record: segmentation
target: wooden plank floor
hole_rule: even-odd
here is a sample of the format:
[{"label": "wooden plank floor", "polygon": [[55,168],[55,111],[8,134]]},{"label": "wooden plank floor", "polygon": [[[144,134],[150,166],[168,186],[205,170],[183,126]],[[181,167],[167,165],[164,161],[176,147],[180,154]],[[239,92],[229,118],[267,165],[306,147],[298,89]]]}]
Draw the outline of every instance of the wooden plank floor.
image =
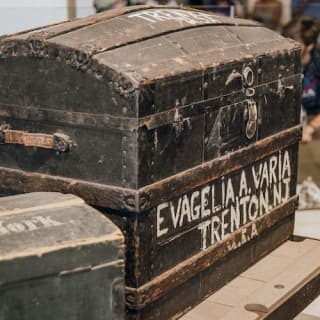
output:
[{"label": "wooden plank floor", "polygon": [[[268,255],[231,282],[181,318],[183,320],[230,320],[279,319],[283,320],[287,319],[291,319],[316,297],[320,292],[320,241],[316,240],[306,239],[304,241],[298,242],[288,241]],[[282,306],[287,306],[289,311],[283,310]]]}]

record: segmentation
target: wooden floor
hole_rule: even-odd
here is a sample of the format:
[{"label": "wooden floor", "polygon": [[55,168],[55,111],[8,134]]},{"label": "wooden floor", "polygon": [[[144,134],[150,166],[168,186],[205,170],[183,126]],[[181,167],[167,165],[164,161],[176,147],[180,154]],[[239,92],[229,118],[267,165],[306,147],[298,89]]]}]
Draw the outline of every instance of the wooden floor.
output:
[{"label": "wooden floor", "polygon": [[318,317],[306,314],[302,314],[300,315],[295,319],[298,320],[319,320],[320,318]]},{"label": "wooden floor", "polygon": [[211,296],[205,301],[181,318],[183,320],[243,320],[265,319],[274,312],[278,307],[297,293],[310,281],[320,277],[320,241],[316,240],[307,239],[301,242],[288,241],[261,260],[223,288]]}]

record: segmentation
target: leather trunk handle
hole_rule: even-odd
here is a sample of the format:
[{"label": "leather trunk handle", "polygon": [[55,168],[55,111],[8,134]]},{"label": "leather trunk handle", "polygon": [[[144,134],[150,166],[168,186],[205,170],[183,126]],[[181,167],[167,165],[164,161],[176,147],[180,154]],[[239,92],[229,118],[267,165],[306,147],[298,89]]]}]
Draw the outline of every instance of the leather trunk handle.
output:
[{"label": "leather trunk handle", "polygon": [[73,142],[70,137],[62,133],[47,134],[37,133],[30,133],[26,131],[12,130],[8,124],[0,125],[0,144],[16,144],[23,145],[27,147],[36,147],[54,150],[60,152],[66,152],[76,146]]}]

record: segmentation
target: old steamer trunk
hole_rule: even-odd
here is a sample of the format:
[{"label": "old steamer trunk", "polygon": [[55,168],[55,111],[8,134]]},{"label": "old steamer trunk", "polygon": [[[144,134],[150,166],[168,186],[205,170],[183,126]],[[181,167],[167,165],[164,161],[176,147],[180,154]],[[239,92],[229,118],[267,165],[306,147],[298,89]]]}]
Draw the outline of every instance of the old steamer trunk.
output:
[{"label": "old steamer trunk", "polygon": [[0,77],[0,114],[1,124],[0,181],[3,192],[58,191],[76,194],[101,210],[125,232],[127,249],[126,257],[127,319],[164,319],[175,318],[220,287],[290,236],[296,202],[297,144],[300,136],[299,117],[300,73],[298,45],[250,21],[234,20],[188,9],[150,8],[133,8],[119,12],[111,12],[3,38],[1,42]]},{"label": "old steamer trunk", "polygon": [[0,198],[0,320],[56,320],[60,319],[71,320],[120,320],[124,318],[125,307],[124,290],[124,237],[118,228],[108,219],[95,209],[89,206],[81,199],[72,195],[39,192]]}]

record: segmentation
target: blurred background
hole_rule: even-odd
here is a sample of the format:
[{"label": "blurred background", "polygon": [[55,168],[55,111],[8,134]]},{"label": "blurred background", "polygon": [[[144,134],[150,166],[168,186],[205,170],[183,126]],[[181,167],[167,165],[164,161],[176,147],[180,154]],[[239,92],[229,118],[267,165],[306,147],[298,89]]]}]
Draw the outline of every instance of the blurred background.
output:
[{"label": "blurred background", "polygon": [[0,0],[0,34],[8,34],[36,27],[44,26],[48,24],[66,20],[70,18],[87,16],[95,12],[92,0],[74,0],[70,1],[66,0]]},{"label": "blurred background", "polygon": [[0,34],[6,34],[15,32],[77,17],[83,17],[94,13],[95,9],[102,10],[128,5],[143,4],[155,5],[159,4],[164,5],[178,5],[191,6],[227,15],[254,19],[263,23],[270,28],[277,30],[280,32],[285,31],[298,21],[301,16],[312,16],[320,19],[320,0],[0,0]]}]

